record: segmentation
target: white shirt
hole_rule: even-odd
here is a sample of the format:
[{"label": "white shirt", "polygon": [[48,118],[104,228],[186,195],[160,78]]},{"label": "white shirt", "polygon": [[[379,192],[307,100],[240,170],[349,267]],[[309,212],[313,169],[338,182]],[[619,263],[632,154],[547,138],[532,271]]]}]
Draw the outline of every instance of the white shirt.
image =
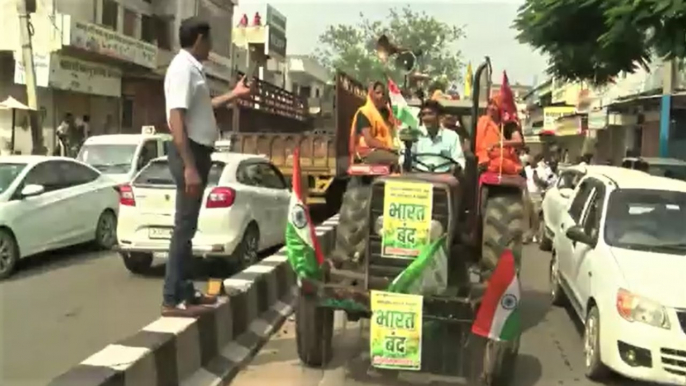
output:
[{"label": "white shirt", "polygon": [[533,177],[534,175],[534,169],[531,165],[527,165],[524,169],[525,171],[527,184],[527,188],[530,194],[535,194],[539,193],[539,189],[535,182]]},{"label": "white shirt", "polygon": [[167,122],[169,123],[171,109],[186,109],[185,122],[188,138],[197,143],[206,146],[213,146],[218,136],[217,126],[211,101],[209,87],[204,73],[202,64],[187,51],[181,49],[171,62],[165,75],[164,86]]},{"label": "white shirt", "polygon": [[[465,158],[459,136],[455,131],[440,127],[435,137],[431,138],[427,130],[423,125],[419,127],[420,135],[416,143],[413,144],[413,154],[435,154],[444,156],[436,156],[426,155],[418,157],[418,160],[427,165],[436,166],[443,166],[433,171],[436,172],[448,172],[451,166],[450,161],[444,157],[447,157],[458,163],[463,171],[465,167]],[[413,166],[418,170],[428,171],[426,167],[418,163]]]}]

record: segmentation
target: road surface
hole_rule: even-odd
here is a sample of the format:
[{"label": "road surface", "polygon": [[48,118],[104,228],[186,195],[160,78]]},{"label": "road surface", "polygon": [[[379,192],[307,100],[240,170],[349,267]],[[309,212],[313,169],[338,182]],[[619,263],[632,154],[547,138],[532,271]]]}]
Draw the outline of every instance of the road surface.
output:
[{"label": "road surface", "polygon": [[[118,254],[110,251],[97,251],[87,246],[79,246],[39,255],[20,261],[19,268],[15,275],[0,283],[0,386],[43,386],[52,379],[108,345],[133,334],[160,316],[164,270],[164,260],[156,261],[150,273],[144,276],[134,275],[126,270]],[[204,289],[210,267],[206,264],[194,264],[194,277],[197,289]],[[312,213],[315,223],[321,222],[332,214],[332,209],[317,206]],[[219,272],[221,277],[229,277],[234,271]],[[267,256],[279,248],[273,248],[262,255]]]},{"label": "road surface", "polygon": [[[547,281],[550,254],[541,252],[535,246],[526,246],[522,271],[524,329],[516,375],[512,386],[589,386],[597,384],[584,379],[581,326],[573,320],[565,309],[550,306]],[[368,370],[370,366],[361,358],[367,349],[363,342],[362,328],[359,323],[346,322],[337,315],[334,346],[336,350],[332,363],[325,369],[309,369],[301,366],[296,353],[294,327],[292,319],[286,322],[243,371],[229,385],[234,386],[368,386],[375,385],[392,386],[429,385],[447,385],[445,380],[425,376],[411,377],[405,381],[391,380]],[[646,386],[645,382],[639,383],[616,377],[607,385],[626,386]],[[466,383],[453,379],[458,385]]]}]

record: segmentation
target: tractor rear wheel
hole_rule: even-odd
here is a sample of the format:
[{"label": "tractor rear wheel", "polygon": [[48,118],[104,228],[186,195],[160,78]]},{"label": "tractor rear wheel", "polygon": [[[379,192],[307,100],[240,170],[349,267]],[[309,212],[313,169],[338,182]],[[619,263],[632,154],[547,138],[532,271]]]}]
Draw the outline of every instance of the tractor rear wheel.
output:
[{"label": "tractor rear wheel", "polygon": [[334,258],[339,261],[346,261],[357,260],[364,256],[366,245],[366,240],[369,230],[368,208],[371,197],[371,187],[351,180],[346,191],[343,196],[339,220],[336,230],[336,237],[335,250],[333,254]]},{"label": "tractor rear wheel", "polygon": [[487,278],[495,268],[504,249],[508,249],[512,251],[516,264],[520,266],[524,231],[525,227],[525,212],[522,197],[519,191],[507,194],[499,194],[487,197],[483,216],[482,241],[482,267],[488,272]]}]

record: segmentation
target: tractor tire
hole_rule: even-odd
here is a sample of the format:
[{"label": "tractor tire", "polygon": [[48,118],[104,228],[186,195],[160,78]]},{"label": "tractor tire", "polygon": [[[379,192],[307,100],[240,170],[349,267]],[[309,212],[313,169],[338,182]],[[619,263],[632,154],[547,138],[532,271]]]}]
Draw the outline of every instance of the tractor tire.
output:
[{"label": "tractor tire", "polygon": [[470,365],[467,369],[467,378],[470,386],[509,386],[514,380],[515,376],[516,364],[518,356],[520,343],[520,336],[514,340],[502,342],[492,341],[486,338],[473,335],[469,338],[472,349],[470,353],[472,357],[469,361]]},{"label": "tractor tire", "polygon": [[333,254],[334,258],[340,261],[356,261],[365,254],[367,236],[369,231],[369,218],[368,209],[371,197],[371,187],[363,185],[354,185],[351,183],[343,196],[338,225],[336,229],[336,238],[335,249]]},{"label": "tractor tire", "polygon": [[481,265],[487,279],[496,266],[503,250],[510,249],[514,255],[516,266],[520,266],[525,225],[525,212],[521,194],[517,193],[503,194],[491,196],[486,199],[485,208],[483,216]]},{"label": "tractor tire", "polygon": [[318,307],[316,298],[300,295],[295,314],[296,339],[298,356],[303,364],[312,367],[317,367],[324,366],[332,359],[332,340],[333,332],[334,310],[329,308]]}]

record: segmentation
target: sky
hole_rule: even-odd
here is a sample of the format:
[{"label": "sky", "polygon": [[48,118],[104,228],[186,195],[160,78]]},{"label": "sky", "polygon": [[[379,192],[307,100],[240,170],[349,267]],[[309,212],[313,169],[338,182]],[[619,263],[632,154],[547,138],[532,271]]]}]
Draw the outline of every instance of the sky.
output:
[{"label": "sky", "polygon": [[533,51],[530,46],[520,44],[516,39],[517,32],[511,27],[519,6],[525,2],[521,0],[501,0],[497,1],[485,0],[416,0],[408,2],[377,0],[360,1],[332,0],[273,0],[268,2],[251,0],[238,0],[238,5],[235,11],[235,25],[243,14],[247,13],[251,21],[255,12],[259,11],[263,18],[267,2],[287,17],[287,54],[311,54],[318,43],[318,38],[328,25],[339,24],[353,24],[360,20],[360,12],[370,19],[383,19],[391,8],[397,8],[409,5],[414,11],[424,11],[441,21],[464,27],[467,36],[458,42],[455,48],[461,50],[465,62],[471,61],[474,69],[482,62],[485,56],[490,56],[494,71],[493,82],[498,84],[502,76],[502,70],[506,70],[511,84],[519,83],[529,85],[543,78],[547,62],[542,54]]}]

